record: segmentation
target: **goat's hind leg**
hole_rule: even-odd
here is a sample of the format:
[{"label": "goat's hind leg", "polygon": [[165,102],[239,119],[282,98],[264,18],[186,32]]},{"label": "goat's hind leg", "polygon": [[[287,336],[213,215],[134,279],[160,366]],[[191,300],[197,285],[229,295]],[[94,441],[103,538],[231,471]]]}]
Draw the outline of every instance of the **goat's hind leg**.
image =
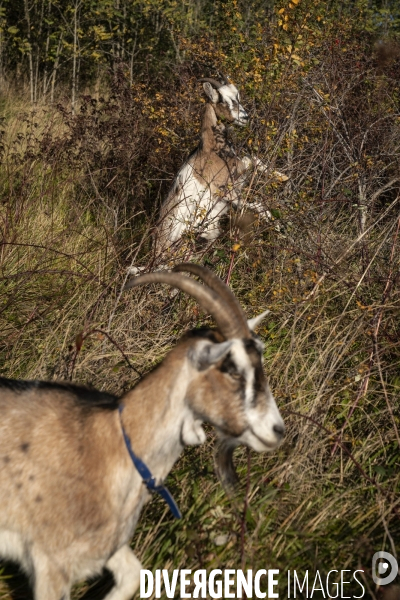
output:
[{"label": "goat's hind leg", "polygon": [[116,552],[108,561],[104,567],[111,571],[114,577],[115,583],[114,587],[104,600],[131,600],[134,594],[139,587],[141,564],[127,544]]}]

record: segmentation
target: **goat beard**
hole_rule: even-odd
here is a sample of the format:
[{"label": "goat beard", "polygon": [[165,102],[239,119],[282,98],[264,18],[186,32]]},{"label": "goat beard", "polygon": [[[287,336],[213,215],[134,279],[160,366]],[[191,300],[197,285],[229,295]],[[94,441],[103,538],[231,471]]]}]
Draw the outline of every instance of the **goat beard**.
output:
[{"label": "goat beard", "polygon": [[222,486],[226,489],[234,489],[239,482],[239,480],[233,461],[233,453],[237,445],[237,441],[228,437],[221,440],[218,445],[215,454],[215,466],[217,475],[221,482]]}]

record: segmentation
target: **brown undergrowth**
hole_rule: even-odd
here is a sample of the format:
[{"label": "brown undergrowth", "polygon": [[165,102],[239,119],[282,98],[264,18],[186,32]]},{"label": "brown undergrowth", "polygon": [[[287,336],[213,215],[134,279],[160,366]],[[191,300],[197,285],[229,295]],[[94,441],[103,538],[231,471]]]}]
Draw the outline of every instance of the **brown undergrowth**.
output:
[{"label": "brown undergrowth", "polygon": [[[275,568],[326,573],[332,569],[365,569],[363,582],[371,599],[377,593],[370,576],[371,556],[382,548],[395,554],[400,537],[399,464],[400,431],[399,272],[399,121],[392,79],[374,71],[373,62],[350,48],[345,54],[327,43],[321,62],[303,76],[277,79],[268,99],[254,106],[254,119],[249,131],[238,133],[236,142],[291,176],[284,187],[256,174],[245,194],[264,202],[274,217],[265,224],[252,217],[245,236],[237,224],[237,214],[227,219],[224,236],[212,248],[199,250],[194,257],[229,281],[249,316],[270,308],[271,314],[258,333],[265,342],[265,367],[289,430],[284,445],[272,456],[236,451],[242,487],[234,494],[226,494],[214,477],[212,460],[213,432],[203,448],[187,449],[167,480],[185,517],[177,523],[157,498],[146,509],[132,544],[146,568]],[[75,116],[64,107],[9,112],[4,127],[0,193],[1,242],[0,247],[0,374],[16,378],[70,379],[120,394],[129,388],[167,353],[186,329],[208,321],[192,301],[180,294],[171,298],[163,287],[122,293],[130,264],[152,265],[151,233],[160,203],[182,159],[196,143],[200,105],[198,85],[185,64],[175,77],[175,90],[131,88],[119,72],[105,98],[84,97]],[[87,587],[76,589],[76,598],[89,591]],[[280,582],[281,593],[285,588],[285,575]]]}]

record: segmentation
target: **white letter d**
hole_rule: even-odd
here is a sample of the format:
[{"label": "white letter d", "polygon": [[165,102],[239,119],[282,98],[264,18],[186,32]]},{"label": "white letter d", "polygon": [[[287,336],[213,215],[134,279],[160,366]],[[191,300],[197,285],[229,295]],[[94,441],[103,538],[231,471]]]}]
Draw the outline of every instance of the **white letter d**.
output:
[{"label": "white letter d", "polygon": [[[143,569],[140,569],[140,598],[148,598],[153,594],[154,580],[153,575],[151,571]],[[145,590],[146,586],[146,576],[148,580],[148,586],[147,591]]]}]

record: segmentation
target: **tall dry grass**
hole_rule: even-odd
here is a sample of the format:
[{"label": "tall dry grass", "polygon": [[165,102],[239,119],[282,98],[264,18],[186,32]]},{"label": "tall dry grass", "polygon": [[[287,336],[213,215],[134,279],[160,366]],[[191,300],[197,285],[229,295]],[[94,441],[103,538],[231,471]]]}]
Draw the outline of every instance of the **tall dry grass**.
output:
[{"label": "tall dry grass", "polygon": [[[269,456],[238,450],[236,458],[242,483],[237,493],[227,496],[214,477],[212,460],[213,432],[204,447],[186,450],[167,481],[185,516],[178,524],[158,498],[147,506],[132,544],[146,568],[270,568],[322,571],[365,568],[364,583],[369,598],[377,597],[370,575],[371,556],[377,550],[399,551],[399,407],[399,120],[391,81],[381,75],[360,77],[350,56],[336,73],[317,67],[306,80],[278,81],[270,102],[255,107],[252,128],[236,140],[291,177],[283,188],[258,175],[245,193],[264,202],[275,218],[267,224],[253,218],[244,236],[234,213],[226,223],[225,234],[213,247],[194,255],[229,282],[250,317],[270,307],[272,314],[258,333],[265,342],[265,367],[289,430],[281,450]],[[188,118],[198,124],[198,91],[193,80],[188,88],[194,99],[189,116],[186,95],[171,97],[169,114],[162,114],[163,101],[142,88],[133,92],[120,75],[109,98],[84,98],[75,117],[65,107],[15,110],[6,115],[1,172],[0,372],[4,376],[20,378],[70,379],[121,394],[163,357],[186,329],[208,321],[191,300],[179,295],[171,298],[163,288],[121,293],[131,263],[152,266],[150,234],[160,201],[183,157],[195,142],[197,132],[184,128]],[[95,593],[86,585],[76,590],[76,598]],[[169,138],[163,138],[159,127],[173,127]],[[160,152],[165,141],[171,153]],[[283,576],[279,591],[286,589]]]}]

